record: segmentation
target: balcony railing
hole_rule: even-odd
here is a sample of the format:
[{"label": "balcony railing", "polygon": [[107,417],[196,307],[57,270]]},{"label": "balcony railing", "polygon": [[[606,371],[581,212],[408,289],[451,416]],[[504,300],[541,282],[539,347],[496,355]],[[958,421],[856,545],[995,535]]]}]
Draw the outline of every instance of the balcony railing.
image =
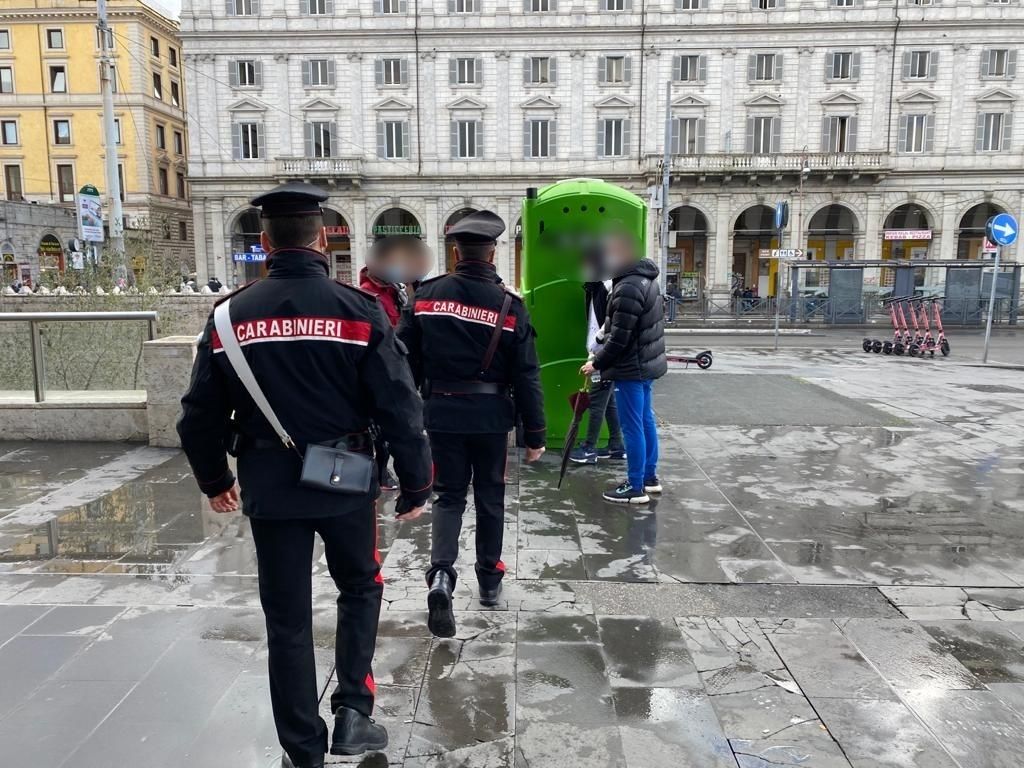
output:
[{"label": "balcony railing", "polygon": [[[849,173],[882,173],[891,167],[890,155],[884,152],[851,152],[847,153],[802,153],[750,154],[731,153],[676,155],[672,156],[672,173],[677,174],[724,174],[799,173],[802,167],[809,168],[812,173],[828,173],[832,172]],[[647,155],[648,172],[660,171],[662,159],[660,155]]]},{"label": "balcony railing", "polygon": [[361,174],[361,160],[357,158],[317,158],[295,157],[293,158],[277,158],[276,165],[278,175],[284,177],[340,176],[353,177]]}]

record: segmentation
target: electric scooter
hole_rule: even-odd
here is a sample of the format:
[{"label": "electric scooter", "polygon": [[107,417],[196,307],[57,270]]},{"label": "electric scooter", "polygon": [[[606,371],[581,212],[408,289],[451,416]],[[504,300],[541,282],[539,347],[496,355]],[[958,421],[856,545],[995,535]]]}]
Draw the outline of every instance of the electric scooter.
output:
[{"label": "electric scooter", "polygon": [[[887,340],[882,342],[881,352],[888,355],[894,353],[898,355],[904,354],[905,348],[903,341],[903,334],[899,324],[896,309],[896,302],[900,299],[894,299],[890,298],[883,302],[887,307],[893,327],[893,338],[891,341]],[[865,339],[864,344],[865,351],[872,351],[875,343],[868,339]]]},{"label": "electric scooter", "polygon": [[[904,305],[912,297],[902,297],[896,300],[898,318],[903,329],[903,342],[906,353],[913,357],[917,357],[920,352],[920,347],[917,333],[912,333],[908,324],[904,310]],[[918,331],[917,321],[912,309],[908,306],[911,311],[911,316],[914,320],[915,332]]]},{"label": "electric scooter", "polygon": [[945,297],[933,297],[931,300],[931,307],[933,311],[934,321],[937,331],[936,342],[940,351],[943,356],[948,356],[951,350],[949,341],[945,335],[941,317],[941,308],[939,304],[939,298]]},{"label": "electric scooter", "polygon": [[[937,349],[944,356],[948,356],[950,349],[949,343],[944,334],[941,323],[941,313],[936,298],[926,299],[922,298],[917,300],[919,304],[919,315],[921,324],[924,330],[924,338],[921,344],[921,355],[927,352],[933,358]],[[933,311],[937,336],[932,336],[931,324],[929,316],[929,310]],[[930,302],[930,306],[926,306],[926,301]]]},{"label": "electric scooter", "polygon": [[669,362],[678,362],[685,363],[687,368],[691,364],[696,364],[702,371],[710,368],[713,362],[712,352],[708,349],[692,357],[688,356],[668,354],[666,357]]}]

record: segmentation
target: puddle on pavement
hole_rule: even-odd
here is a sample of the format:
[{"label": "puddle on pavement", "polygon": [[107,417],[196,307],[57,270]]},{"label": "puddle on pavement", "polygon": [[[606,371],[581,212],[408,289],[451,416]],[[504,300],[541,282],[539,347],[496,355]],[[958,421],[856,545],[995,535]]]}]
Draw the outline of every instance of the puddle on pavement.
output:
[{"label": "puddle on pavement", "polygon": [[155,573],[168,572],[200,543],[224,528],[228,519],[216,519],[209,513],[204,513],[198,493],[182,482],[156,482],[146,476],[126,484],[92,502],[67,509],[48,523],[23,532],[7,533],[0,542],[0,570],[75,573]]}]

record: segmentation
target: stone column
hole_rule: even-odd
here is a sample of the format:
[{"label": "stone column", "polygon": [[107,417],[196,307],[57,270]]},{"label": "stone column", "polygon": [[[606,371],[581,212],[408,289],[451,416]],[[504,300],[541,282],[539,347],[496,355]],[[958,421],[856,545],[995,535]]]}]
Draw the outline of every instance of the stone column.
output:
[{"label": "stone column", "polygon": [[351,224],[350,240],[351,256],[354,272],[357,277],[366,262],[366,254],[371,236],[370,231],[371,224],[367,219],[366,202],[364,197],[360,196],[354,199],[352,209],[353,220]]},{"label": "stone column", "polygon": [[941,216],[938,247],[932,249],[931,258],[948,259],[954,259],[956,255],[957,206],[958,194],[954,192],[947,192],[942,195],[943,205]]},{"label": "stone column", "polygon": [[223,199],[215,198],[209,200],[208,204],[210,219],[211,251],[207,256],[207,262],[210,266],[212,273],[216,275],[223,275],[224,284],[232,288],[237,286],[232,278],[234,265],[230,260],[230,237],[228,233],[228,223],[225,219]]},{"label": "stone column", "polygon": [[734,84],[737,51],[734,47],[722,50],[721,105],[720,118],[721,122],[718,139],[717,147],[708,147],[712,151],[717,150],[723,152],[735,152],[743,150],[743,136],[739,137],[738,144],[733,135],[735,122],[734,113]]},{"label": "stone column", "polygon": [[[874,46],[875,63],[874,93],[872,98],[866,99],[863,105],[865,112],[860,121],[861,134],[869,138],[870,143],[865,149],[875,151],[884,151],[889,144],[889,129],[895,131],[898,123],[898,106],[893,99],[892,108],[893,113],[890,126],[889,107],[892,83],[892,45],[883,44]],[[897,138],[894,134],[892,140],[894,146]]]},{"label": "stone column", "polygon": [[147,397],[146,402],[149,442],[152,446],[181,447],[176,428],[176,423],[181,412],[181,397],[188,387],[196,351],[197,338],[193,336],[173,336],[143,343],[143,367]]},{"label": "stone column", "polygon": [[731,217],[730,213],[731,197],[727,194],[720,194],[717,199],[716,224],[713,242],[714,246],[713,269],[714,279],[711,288],[711,297],[716,300],[728,299],[731,294]]},{"label": "stone column", "polygon": [[584,116],[588,113],[584,106],[584,88],[582,84],[589,81],[585,76],[584,67],[587,63],[585,50],[576,49],[570,52],[571,62],[571,83],[575,84],[570,97],[570,136],[570,151],[568,156],[570,160],[583,160],[586,156],[584,147],[585,135]]},{"label": "stone column", "polygon": [[[820,68],[815,65],[812,57],[815,51],[814,47],[802,46],[798,48],[798,81],[795,108],[791,107],[790,116],[785,122],[793,126],[791,151],[801,151],[806,145],[808,152],[817,151],[820,131],[815,129],[813,120],[816,116],[820,125],[820,106],[816,104],[813,116],[809,104],[811,91],[820,80],[821,76]],[[783,152],[787,151],[784,143]]]},{"label": "stone column", "polygon": [[509,286],[518,291],[518,286],[514,284],[515,280],[514,261],[515,233],[514,228],[518,213],[513,198],[497,198],[496,203],[496,212],[506,224],[506,229],[499,241],[495,260],[498,272]]},{"label": "stone column", "polygon": [[340,150],[344,155],[370,157],[375,156],[376,136],[375,130],[369,134],[370,144],[365,141],[367,136],[365,122],[362,69],[362,53],[354,52],[348,54],[351,92],[350,91],[351,115],[351,130],[349,143],[343,144]]},{"label": "stone column", "polygon": [[[962,150],[972,151],[974,144],[974,122],[969,115],[974,110],[966,111],[964,95],[968,87],[968,76],[976,83],[978,76],[977,67],[971,68],[968,63],[968,54],[971,46],[961,41],[953,46],[952,84],[950,90],[948,121],[946,136],[946,147],[936,146],[937,151],[958,152]],[[964,143],[964,135],[968,130],[970,136],[969,143]]]},{"label": "stone column", "polygon": [[868,260],[879,260],[881,256],[881,228],[882,222],[881,195],[876,192],[869,192],[866,196],[866,219],[864,223],[864,248],[863,259]]},{"label": "stone column", "polygon": [[206,224],[206,198],[193,198],[192,203],[193,233],[193,243],[195,250],[195,259],[198,285],[204,285],[209,281],[211,268],[210,260],[214,254],[208,236]]},{"label": "stone column", "polygon": [[[492,155],[499,160],[509,160],[511,156],[512,140],[510,121],[510,102],[512,90],[509,78],[510,62],[510,52],[506,50],[501,50],[495,53],[497,74],[496,86],[494,90],[495,96],[495,128],[494,133],[496,144]],[[485,143],[485,155],[490,153]],[[502,87],[503,82],[506,86]]]},{"label": "stone column", "polygon": [[294,151],[294,139],[295,131],[301,129],[290,115],[294,114],[292,107],[292,89],[290,79],[290,54],[278,54],[274,57],[277,67],[276,76],[278,80],[276,91],[277,95],[284,102],[283,107],[287,114],[278,113],[279,137],[276,152],[268,146],[268,152],[273,157],[293,157],[303,153]]},{"label": "stone column", "polygon": [[665,115],[661,113],[665,99],[665,84],[668,80],[663,71],[661,53],[652,47],[641,53],[646,59],[644,65],[647,71],[645,78],[646,93],[642,95],[645,107],[643,116],[645,129],[640,139],[640,150],[642,155],[660,153],[664,151],[662,144],[664,135]]},{"label": "stone column", "polygon": [[438,200],[435,196],[425,200],[426,218],[423,240],[435,251],[435,266],[431,273],[432,277],[446,272],[445,256],[438,210]]},{"label": "stone column", "polygon": [[419,110],[421,135],[420,144],[423,159],[435,161],[442,157],[447,157],[449,149],[447,137],[440,142],[438,141],[439,129],[443,129],[441,137],[447,136],[447,125],[439,126],[438,122],[440,118],[437,111],[436,96],[442,90],[436,86],[436,51],[430,50],[421,53],[419,63],[423,70],[420,76],[420,101],[415,106]]}]

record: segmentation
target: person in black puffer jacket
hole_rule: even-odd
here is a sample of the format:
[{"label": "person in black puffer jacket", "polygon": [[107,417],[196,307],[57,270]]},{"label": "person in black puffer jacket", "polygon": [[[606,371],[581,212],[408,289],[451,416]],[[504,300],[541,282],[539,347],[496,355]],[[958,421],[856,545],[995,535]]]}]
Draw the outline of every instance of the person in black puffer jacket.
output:
[{"label": "person in black puffer jacket", "polygon": [[650,494],[662,491],[657,475],[659,448],[652,401],[652,382],[668,372],[664,336],[663,299],[658,281],[659,269],[650,259],[633,260],[632,252],[623,241],[610,243],[607,259],[614,278],[604,333],[605,341],[594,360],[583,367],[582,372],[588,374],[594,370],[600,371],[603,379],[614,381],[616,397],[627,455],[628,479],[616,488],[603,493],[606,500],[627,503],[648,503]]}]

